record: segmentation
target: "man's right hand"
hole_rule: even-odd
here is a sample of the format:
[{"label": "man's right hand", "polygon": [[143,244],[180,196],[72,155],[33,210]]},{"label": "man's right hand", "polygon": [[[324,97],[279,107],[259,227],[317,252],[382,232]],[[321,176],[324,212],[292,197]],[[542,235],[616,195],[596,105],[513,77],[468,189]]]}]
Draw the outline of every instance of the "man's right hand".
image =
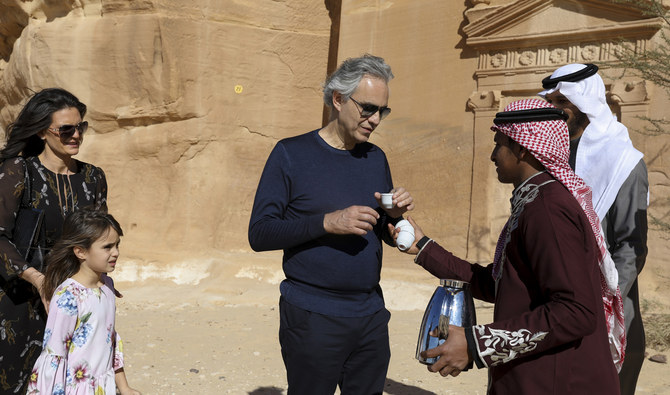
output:
[{"label": "man's right hand", "polygon": [[328,233],[337,234],[353,234],[361,236],[365,235],[369,231],[371,231],[379,218],[379,213],[370,207],[364,206],[351,206],[347,208],[326,214],[323,223],[324,228]]}]

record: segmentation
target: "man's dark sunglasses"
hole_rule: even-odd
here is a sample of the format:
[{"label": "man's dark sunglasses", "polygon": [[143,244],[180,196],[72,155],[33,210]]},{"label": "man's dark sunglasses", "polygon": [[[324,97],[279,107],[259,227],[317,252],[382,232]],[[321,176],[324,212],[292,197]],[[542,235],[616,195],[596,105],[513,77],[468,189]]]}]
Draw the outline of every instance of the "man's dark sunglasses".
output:
[{"label": "man's dark sunglasses", "polygon": [[360,114],[362,118],[369,118],[379,111],[380,116],[380,120],[382,120],[391,113],[391,108],[384,106],[382,107],[371,104],[364,104],[360,103],[351,97],[350,98],[360,109]]},{"label": "man's dark sunglasses", "polygon": [[88,127],[88,121],[83,121],[78,124],[74,125],[68,125],[70,124],[63,125],[57,128],[49,128],[48,130],[55,134],[59,137],[65,139],[71,138],[74,134],[77,129],[82,136],[86,131]]}]

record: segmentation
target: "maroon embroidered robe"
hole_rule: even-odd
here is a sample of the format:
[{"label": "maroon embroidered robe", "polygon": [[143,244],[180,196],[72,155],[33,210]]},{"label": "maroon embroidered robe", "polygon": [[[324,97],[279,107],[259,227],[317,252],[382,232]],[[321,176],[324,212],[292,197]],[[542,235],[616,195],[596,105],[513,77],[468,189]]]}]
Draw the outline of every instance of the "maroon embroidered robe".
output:
[{"label": "maroon embroidered robe", "polygon": [[477,355],[473,355],[478,366],[490,368],[489,394],[619,394],[617,373],[609,349],[601,292],[596,240],[587,218],[572,194],[548,173],[539,173],[514,191],[513,204],[525,199],[525,203],[515,219],[513,215],[507,225],[512,226],[497,284],[492,274],[493,264],[486,266],[471,264],[454,256],[434,242],[428,242],[416,258],[417,263],[439,278],[453,278],[469,282],[475,298],[495,303],[493,323],[465,329],[469,342],[475,342]]}]

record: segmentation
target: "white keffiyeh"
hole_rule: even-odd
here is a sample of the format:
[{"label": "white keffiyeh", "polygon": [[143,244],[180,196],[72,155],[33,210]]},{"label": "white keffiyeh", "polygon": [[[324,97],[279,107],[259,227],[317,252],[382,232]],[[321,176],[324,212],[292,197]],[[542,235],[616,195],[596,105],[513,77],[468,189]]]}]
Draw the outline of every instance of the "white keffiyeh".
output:
[{"label": "white keffiyeh", "polygon": [[[590,122],[581,137],[576,155],[575,171],[592,189],[593,206],[598,217],[602,220],[614,202],[619,190],[634,168],[642,158],[644,154],[634,148],[630,139],[627,128],[616,119],[606,102],[606,89],[602,79],[597,73],[591,76],[576,82],[559,81],[555,88],[548,89],[540,92],[538,96],[545,97],[549,94],[558,91],[587,116]],[[578,71],[585,68],[585,64],[570,64],[559,68],[552,74],[551,78],[561,77]]]}]

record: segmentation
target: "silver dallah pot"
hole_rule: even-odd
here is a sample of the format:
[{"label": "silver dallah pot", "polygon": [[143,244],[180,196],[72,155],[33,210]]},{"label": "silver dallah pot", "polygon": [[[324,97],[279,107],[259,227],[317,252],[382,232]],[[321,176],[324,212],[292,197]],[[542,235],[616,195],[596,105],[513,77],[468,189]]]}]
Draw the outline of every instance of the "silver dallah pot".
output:
[{"label": "silver dallah pot", "polygon": [[448,335],[449,324],[464,327],[474,326],[476,322],[474,303],[470,290],[470,283],[462,281],[449,279],[440,279],[440,285],[433,294],[428,304],[423,317],[420,329],[416,352],[416,357],[421,363],[430,365],[436,362],[440,357],[428,358],[421,358],[420,352],[434,348],[444,343]]}]

